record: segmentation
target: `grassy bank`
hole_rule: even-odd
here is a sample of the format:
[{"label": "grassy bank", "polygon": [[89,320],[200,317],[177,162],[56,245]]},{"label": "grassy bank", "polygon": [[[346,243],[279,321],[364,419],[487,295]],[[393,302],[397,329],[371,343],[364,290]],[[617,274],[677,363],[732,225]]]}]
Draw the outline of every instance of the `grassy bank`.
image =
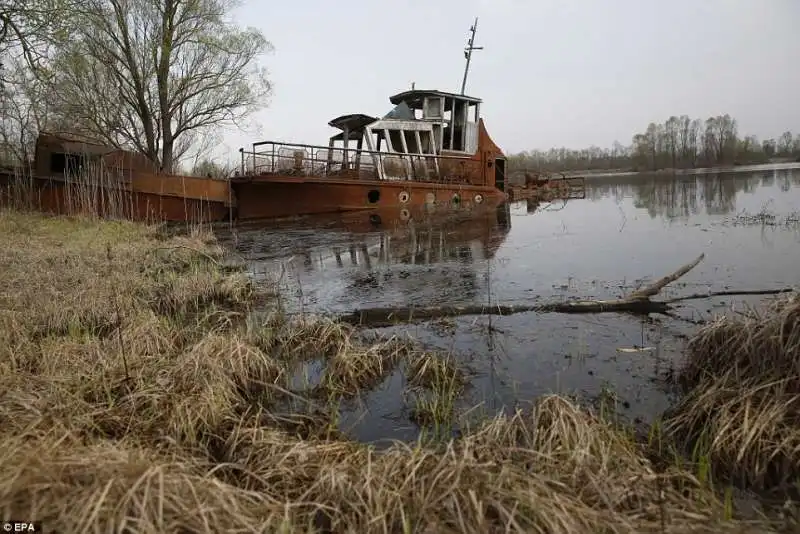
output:
[{"label": "grassy bank", "polygon": [[[250,313],[266,296],[243,273],[229,272],[221,264],[221,251],[211,236],[198,231],[188,236],[167,237],[157,228],[127,223],[58,218],[5,211],[0,213],[0,502],[4,517],[40,520],[57,532],[110,531],[137,532],[562,532],[764,532],[778,526],[740,518],[726,487],[734,479],[760,489],[778,491],[797,470],[798,305],[786,303],[763,320],[747,318],[748,328],[723,322],[707,327],[693,343],[683,378],[689,393],[675,411],[643,436],[587,412],[569,399],[551,395],[537,401],[532,409],[490,419],[454,440],[427,440],[380,450],[347,440],[337,429],[339,407],[400,367],[414,396],[413,418],[432,429],[448,426],[456,415],[455,399],[468,384],[468,374],[446,356],[422,351],[404,338],[363,342],[351,329],[319,319],[290,320],[277,311]],[[308,361],[323,362],[322,376],[297,381]]]}]

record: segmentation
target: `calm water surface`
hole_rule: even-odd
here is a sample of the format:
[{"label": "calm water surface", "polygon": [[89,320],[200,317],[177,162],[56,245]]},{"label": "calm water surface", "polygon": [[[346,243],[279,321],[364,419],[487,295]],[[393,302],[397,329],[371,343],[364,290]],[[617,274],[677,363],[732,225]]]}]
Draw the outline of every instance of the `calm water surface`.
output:
[{"label": "calm water surface", "polygon": [[[767,211],[781,218],[800,211],[800,170],[782,169],[745,173],[653,178],[643,176],[603,177],[587,182],[587,199],[536,206],[523,202],[469,218],[386,223],[382,229],[359,228],[351,232],[320,221],[279,228],[244,226],[222,238],[246,259],[256,277],[279,270],[289,306],[309,312],[350,311],[359,307],[451,303],[517,304],[568,299],[617,298],[644,283],[669,273],[705,252],[706,260],[663,293],[665,297],[724,289],[769,289],[800,285],[800,226],[734,225],[736,215]],[[434,324],[383,329],[384,333],[409,333],[426,344],[453,351],[476,375],[462,403],[465,408],[481,403],[489,413],[548,392],[572,393],[591,400],[607,389],[616,392],[621,410],[631,418],[650,419],[668,407],[671,398],[660,377],[680,364],[680,351],[692,325],[663,317],[644,319],[618,314],[572,315],[527,313],[503,317],[464,317]],[[408,421],[403,379],[399,371],[364,399],[344,420],[356,437],[370,441],[386,438],[410,439],[418,429]],[[759,302],[716,298],[685,303],[679,312],[686,317],[705,317],[733,305]],[[651,346],[652,352],[618,352],[618,347]]]}]

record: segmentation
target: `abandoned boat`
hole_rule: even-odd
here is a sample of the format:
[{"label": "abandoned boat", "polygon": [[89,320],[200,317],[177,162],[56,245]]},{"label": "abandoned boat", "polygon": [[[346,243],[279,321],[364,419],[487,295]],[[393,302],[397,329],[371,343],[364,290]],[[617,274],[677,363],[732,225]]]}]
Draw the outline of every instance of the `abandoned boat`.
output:
[{"label": "abandoned boat", "polygon": [[390,97],[394,108],[382,118],[361,114],[344,115],[330,121],[329,125],[339,130],[324,146],[267,141],[254,143],[251,150],[241,149],[241,172],[230,181],[237,200],[237,219],[269,218],[303,214],[316,214],[362,210],[393,209],[410,216],[412,207],[439,205],[479,205],[485,202],[496,204],[505,199],[505,155],[489,136],[480,113],[481,99],[435,90],[410,90]]}]

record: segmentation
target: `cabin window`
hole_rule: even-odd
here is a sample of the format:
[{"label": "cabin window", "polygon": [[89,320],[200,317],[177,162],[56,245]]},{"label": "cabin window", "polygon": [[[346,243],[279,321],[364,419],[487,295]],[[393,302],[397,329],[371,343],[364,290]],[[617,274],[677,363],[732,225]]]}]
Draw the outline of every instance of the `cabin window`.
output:
[{"label": "cabin window", "polygon": [[465,126],[465,151],[469,153],[474,154],[478,149],[478,132],[479,110],[479,104],[475,103],[471,103],[467,110],[467,120]]},{"label": "cabin window", "polygon": [[50,160],[50,173],[67,174],[77,172],[81,166],[82,160],[81,156],[76,154],[52,153]]},{"label": "cabin window", "polygon": [[425,122],[398,121],[386,120],[372,125],[365,130],[365,142],[372,152],[374,163],[380,168],[379,173],[380,179],[393,180],[424,179],[429,177],[430,172],[438,172],[438,161],[434,158],[428,158],[423,155],[438,153],[436,135],[441,132],[441,123]]},{"label": "cabin window", "polygon": [[[446,149],[444,144],[445,134],[444,132],[448,130],[443,129],[442,124],[433,124],[432,129],[432,138],[436,146],[440,149]],[[449,139],[449,137],[446,138]]]},{"label": "cabin window", "polygon": [[368,167],[370,171],[374,171],[381,166],[385,156],[392,152],[389,145],[388,132],[382,129],[374,129],[367,127],[364,133],[364,143],[370,152],[369,157],[365,154],[361,164],[365,165],[365,161],[369,161]]},{"label": "cabin window", "polygon": [[474,153],[477,149],[477,122],[474,118],[478,117],[478,104],[467,101],[453,98],[448,101],[450,108],[445,115],[441,146],[443,150],[449,150],[461,152]]},{"label": "cabin window", "polygon": [[[419,149],[420,147],[419,153],[430,154],[434,152],[435,148],[435,141],[434,139],[436,130],[436,126],[435,124],[433,132],[427,131],[419,131]],[[438,131],[441,132],[440,128]]]},{"label": "cabin window", "polygon": [[407,148],[407,152],[413,154],[417,154],[422,152],[421,148],[417,142],[418,131],[402,131],[405,142],[405,147]]},{"label": "cabin window", "polygon": [[452,118],[450,128],[450,150],[457,151],[466,151],[466,127],[468,107],[468,102],[453,99],[453,107],[451,115]]},{"label": "cabin window", "polygon": [[372,204],[377,203],[380,199],[380,191],[375,189],[369,191],[367,195],[368,201],[368,202]]},{"label": "cabin window", "polygon": [[424,108],[423,117],[424,119],[441,120],[444,115],[443,110],[444,106],[443,103],[444,99],[440,97],[427,97],[424,102]]},{"label": "cabin window", "polygon": [[387,130],[390,143],[390,149],[395,152],[400,153],[405,153],[404,145],[403,140],[402,131],[398,130]]},{"label": "cabin window", "polygon": [[450,98],[448,102],[450,109],[446,111],[444,118],[444,125],[442,137],[442,143],[441,145],[443,150],[453,150],[453,118],[455,114],[455,99]]},{"label": "cabin window", "polygon": [[391,151],[388,142],[387,135],[385,130],[373,130],[370,128],[366,128],[364,136],[364,142],[368,149],[374,152],[387,153]]}]

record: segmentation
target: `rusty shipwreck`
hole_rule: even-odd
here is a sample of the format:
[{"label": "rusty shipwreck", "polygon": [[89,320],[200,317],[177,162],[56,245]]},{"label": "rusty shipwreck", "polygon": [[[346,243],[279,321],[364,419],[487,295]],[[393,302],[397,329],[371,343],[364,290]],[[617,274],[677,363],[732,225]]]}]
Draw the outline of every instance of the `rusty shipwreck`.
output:
[{"label": "rusty shipwreck", "polygon": [[231,186],[236,198],[236,218],[244,219],[365,210],[395,210],[410,217],[413,208],[422,206],[497,203],[505,199],[505,155],[489,136],[480,114],[481,99],[434,90],[411,90],[390,97],[394,108],[382,118],[361,114],[344,115],[330,121],[329,125],[340,131],[330,138],[327,146],[283,143],[268,141],[254,143],[250,150],[241,149],[241,175],[231,178]]},{"label": "rusty shipwreck", "polygon": [[344,115],[328,122],[337,131],[325,146],[266,141],[255,143],[247,150],[241,149],[241,169],[227,180],[165,174],[139,154],[64,135],[40,134],[28,183],[33,186],[36,208],[57,213],[76,211],[89,211],[135,219],[220,221],[280,218],[290,216],[363,211],[378,219],[408,219],[417,210],[440,206],[495,205],[506,198],[505,156],[489,135],[480,114],[481,99],[433,90],[410,90],[391,97],[394,108],[382,118],[361,114]]}]

